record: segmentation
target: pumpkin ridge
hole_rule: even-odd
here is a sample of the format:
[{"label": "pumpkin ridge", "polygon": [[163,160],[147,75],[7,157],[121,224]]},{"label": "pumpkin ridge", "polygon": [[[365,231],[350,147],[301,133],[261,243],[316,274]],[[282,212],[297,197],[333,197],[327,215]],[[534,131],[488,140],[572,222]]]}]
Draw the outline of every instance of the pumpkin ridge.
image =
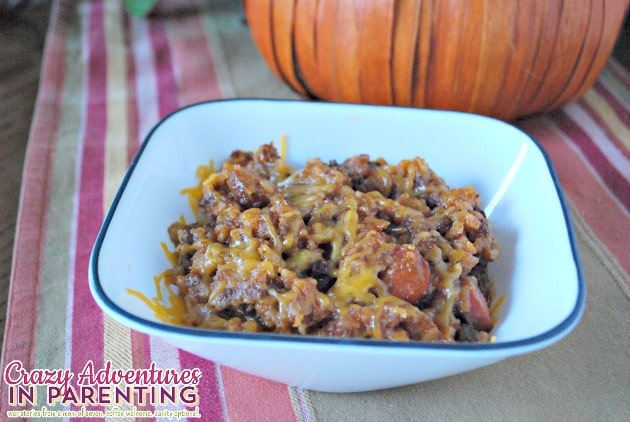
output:
[{"label": "pumpkin ridge", "polygon": [[309,85],[300,68],[298,56],[296,51],[295,44],[294,40],[293,40],[291,52],[292,56],[292,60],[294,77],[301,86],[306,97],[311,99],[315,99],[317,98],[311,89]]},{"label": "pumpkin ridge", "polygon": [[385,104],[423,108],[455,110],[482,114],[508,121],[555,109],[583,95],[593,84],[608,61],[630,5],[627,0],[540,0],[509,2],[500,0],[242,0],[255,44],[276,77],[304,97],[338,102]]},{"label": "pumpkin ridge", "polygon": [[[553,57],[556,53],[560,31],[556,30],[561,27],[562,18],[565,11],[565,1],[561,0],[559,3],[559,9],[556,16],[556,20],[553,25],[546,25],[543,27],[556,29],[554,32],[553,39],[550,48],[550,58],[545,69],[541,74],[540,81],[533,91],[535,96],[531,98],[528,105],[534,109],[539,109],[542,111],[548,110],[547,104],[545,104],[545,98],[548,96],[549,92],[545,87],[549,80],[549,76],[552,68],[553,61]],[[549,2],[553,4],[555,2]]]},{"label": "pumpkin ridge", "polygon": [[[457,54],[455,60],[454,72],[453,89],[452,94],[454,98],[458,98],[461,86],[461,79],[463,56],[462,54]],[[469,11],[468,3],[466,3],[461,7],[465,7],[464,8],[461,19],[462,23],[468,21]],[[457,48],[460,49],[462,45],[464,45],[463,41],[466,35],[465,31],[460,31],[459,36],[457,42]]]},{"label": "pumpkin ridge", "polygon": [[[311,99],[317,99],[310,87],[306,78],[305,78],[300,65],[299,56],[297,53],[296,25],[298,24],[298,19],[295,18],[297,7],[297,3],[295,1],[293,11],[293,23],[291,31],[291,55],[292,71],[297,82],[301,87],[303,91],[303,95]],[[313,42],[316,48],[317,40],[315,36]],[[314,31],[316,31],[316,27],[315,25]],[[317,51],[315,47],[315,52]]]},{"label": "pumpkin ridge", "polygon": [[[540,36],[538,31],[528,31],[527,35],[529,36],[529,32],[533,32],[537,35],[533,42],[535,46],[532,54],[532,50],[528,51],[528,58],[531,58],[535,61],[529,67],[523,71],[523,75],[519,82],[519,88],[515,93],[515,97],[512,101],[505,115],[512,116],[517,113],[526,91],[525,89],[529,84],[532,78],[533,72],[535,65],[536,54],[540,44]],[[512,33],[512,40],[515,45],[520,46],[522,42],[519,37],[521,34],[521,29],[517,18],[517,22],[514,26]],[[537,13],[532,13],[531,7],[529,17],[530,21],[536,22]],[[516,17],[520,16],[521,10],[519,7],[521,3],[517,3],[516,8]],[[530,27],[535,27],[535,23]],[[527,8],[522,9],[527,11]]]},{"label": "pumpkin ridge", "polygon": [[[502,103],[505,98],[503,94],[506,92],[506,88],[509,87],[508,80],[508,71],[515,56],[514,51],[513,37],[510,41],[510,48],[508,48],[501,64],[503,66],[503,70],[501,73],[501,79],[497,93],[494,97],[494,102],[487,108],[493,112],[493,114],[503,118],[507,105]],[[514,17],[518,16],[518,7],[520,2],[515,2],[515,8]],[[513,26],[514,28],[516,23],[515,21]]]},{"label": "pumpkin ridge", "polygon": [[417,80],[416,76],[418,68],[419,62],[419,53],[418,48],[419,32],[420,34],[419,28],[421,16],[421,12],[422,0],[417,0],[416,5],[415,22],[414,39],[412,45],[412,52],[413,50],[412,61],[410,71],[411,72],[410,77],[411,86],[410,89],[410,103],[412,106],[415,102],[415,95]]},{"label": "pumpkin ridge", "polygon": [[418,7],[417,5],[416,27],[415,36],[413,44],[413,54],[411,67],[410,94],[410,105],[417,105],[417,93],[419,76],[418,78],[419,71],[418,71],[420,64],[420,49],[421,43],[419,42],[420,36],[420,24],[422,16],[422,4],[423,0],[417,0]]},{"label": "pumpkin ridge", "polygon": [[[429,42],[423,43],[420,39],[420,34],[418,37],[420,48],[416,51],[420,51],[424,44],[426,63],[423,63],[421,59],[422,55],[419,55],[418,65],[424,67],[422,73],[418,72],[418,75],[415,76],[415,86],[413,98],[414,98],[413,104],[420,107],[427,107],[427,94],[428,86],[427,82],[429,77],[431,59],[435,53],[432,52],[433,46],[432,37],[433,39],[433,8],[434,10],[433,0],[422,0],[421,9],[421,16],[427,18],[426,23],[428,27],[425,33],[429,37]],[[422,95],[421,96],[420,100],[418,94]],[[420,22],[419,27],[422,26]]]},{"label": "pumpkin ridge", "polygon": [[[542,38],[542,31],[534,31],[536,35],[535,44],[532,55],[532,62],[526,72],[526,76],[522,84],[522,87],[519,91],[518,95],[514,101],[513,111],[511,110],[510,115],[516,114],[516,111],[524,107],[529,107],[529,103],[522,104],[527,97],[526,93],[531,91],[526,88],[530,86],[534,83],[533,80],[535,76],[535,70],[538,64],[539,58],[540,60],[539,52],[541,48]],[[538,27],[545,28],[547,14],[545,12]],[[536,21],[539,14],[534,10],[529,17],[533,20]],[[535,5],[539,5],[540,3],[536,1]]]},{"label": "pumpkin ridge", "polygon": [[395,68],[394,64],[395,62],[394,58],[395,50],[395,29],[398,25],[400,10],[399,11],[400,4],[400,0],[394,0],[393,7],[392,21],[391,34],[391,40],[389,48],[389,74],[390,78],[389,82],[390,86],[392,104],[397,104],[397,100],[395,80]]},{"label": "pumpkin ridge", "polygon": [[[583,61],[587,63],[587,67],[580,81],[572,91],[568,91],[569,83],[567,83],[566,91],[563,96],[559,96],[552,101],[552,107],[556,107],[570,100],[579,96],[586,89],[584,89],[588,76],[592,74],[595,62],[594,57],[590,57],[584,58],[587,43],[583,41],[579,54],[571,73],[571,79],[573,79],[574,75],[579,67],[580,62]],[[605,28],[604,22],[605,10],[607,2],[601,2],[601,13],[602,19],[600,24],[598,37],[593,50],[594,54],[600,47],[604,38]],[[588,39],[590,32],[595,21],[592,17],[594,9],[594,0],[591,0],[588,27],[586,31],[585,30],[584,40]],[[590,55],[595,57],[595,54]]]},{"label": "pumpkin ridge", "polygon": [[274,5],[274,1],[270,0],[268,3],[268,12],[269,22],[268,22],[270,34],[271,50],[273,65],[277,71],[278,76],[285,84],[290,85],[288,80],[281,67],[278,56],[278,51],[276,43],[276,33],[274,29],[273,18]]},{"label": "pumpkin ridge", "polygon": [[[480,67],[476,69],[477,71],[474,83],[472,92],[469,98],[469,107],[476,110],[479,95],[480,87],[482,83],[482,78],[485,78],[485,74],[483,71],[486,65],[481,59],[480,62]],[[485,0],[483,0],[483,12],[481,38],[481,46],[478,52],[479,57],[483,58],[485,54],[485,48],[487,48],[487,44],[486,40],[487,34],[487,27],[486,23],[488,19],[488,2]]]},{"label": "pumpkin ridge", "polygon": [[[576,72],[586,45],[584,41],[587,37],[592,23],[592,21],[589,17],[586,31],[583,32],[582,38],[580,41],[580,48],[578,53],[572,66],[568,76],[565,81],[562,88],[559,91],[556,96],[550,99],[548,103],[548,109],[556,108],[556,105],[559,99],[565,97],[568,93],[568,89],[572,84],[574,77],[576,77]],[[593,2],[592,0],[588,2],[590,7],[589,6],[588,17],[592,16],[593,8]]]}]

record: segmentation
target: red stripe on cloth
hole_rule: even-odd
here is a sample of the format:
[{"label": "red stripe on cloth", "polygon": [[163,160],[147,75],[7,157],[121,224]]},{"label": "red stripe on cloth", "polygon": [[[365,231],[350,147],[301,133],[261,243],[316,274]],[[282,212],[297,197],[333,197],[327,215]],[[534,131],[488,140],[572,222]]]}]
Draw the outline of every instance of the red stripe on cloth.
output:
[{"label": "red stripe on cloth", "polygon": [[144,334],[131,330],[131,346],[133,351],[132,356],[133,367],[137,369],[148,368],[150,365],[150,361],[148,349],[148,337]]},{"label": "red stripe on cloth", "polygon": [[199,14],[185,18],[185,22],[175,20],[174,24],[168,26],[173,54],[178,71],[178,82],[182,99],[184,104],[190,104],[220,98],[221,94],[218,80],[212,60],[210,47]]},{"label": "red stripe on cloth", "polygon": [[571,141],[587,158],[592,166],[598,173],[610,191],[616,195],[620,202],[625,206],[626,210],[630,210],[630,184],[618,170],[614,168],[585,132],[563,111],[561,110],[552,114],[552,119]]},{"label": "red stripe on cloth", "polygon": [[[150,363],[148,339],[147,335],[132,330],[130,334],[131,336],[132,360],[134,369],[144,369],[150,367]],[[147,410],[152,411],[154,410],[152,406],[142,406],[139,400],[140,398],[136,395],[134,404],[141,410]]]},{"label": "red stripe on cloth", "polygon": [[[137,103],[136,82],[136,72],[135,61],[133,57],[133,48],[127,48],[127,69],[128,117],[128,146],[127,150],[129,164],[137,152],[140,143],[139,124],[139,119]],[[130,30],[130,16],[126,12],[123,16],[124,34],[125,45],[130,47],[132,40]]]},{"label": "red stripe on cloth", "polygon": [[604,121],[600,113],[594,108],[588,102],[582,98],[578,102],[581,108],[586,111],[593,120],[606,135],[611,144],[615,146],[619,153],[620,154],[629,159],[630,159],[630,150],[626,148],[622,141],[621,141],[617,135]]},{"label": "red stripe on cloth", "polygon": [[[168,44],[169,27],[157,22],[151,22],[149,28],[153,50],[157,84],[159,88],[159,116],[163,117],[182,105],[180,101],[188,104],[207,99],[217,98],[221,95],[208,44],[200,22],[195,18],[189,24],[187,33],[193,41],[178,41],[182,34],[172,37],[172,44]],[[224,382],[229,419],[236,420],[248,420],[252,418],[259,420],[296,420],[287,386],[255,377],[234,370],[227,374],[227,384]],[[223,417],[220,393],[214,363],[185,352],[180,351],[180,362],[182,368],[198,367],[204,371],[199,390],[201,398],[200,411],[203,419],[215,420]],[[175,63],[179,66],[179,92],[177,85]],[[267,405],[260,405],[260,400]]]},{"label": "red stripe on cloth", "polygon": [[[158,111],[161,118],[181,106],[180,99],[178,92],[174,65],[175,61],[186,62],[188,57],[181,56],[174,61],[171,56],[173,52],[167,38],[167,29],[162,22],[152,22],[149,27],[152,47],[155,55],[154,59],[158,96]],[[200,397],[199,410],[203,420],[222,420],[221,400],[217,383],[215,365],[214,363],[184,351],[180,351],[179,356],[181,369],[190,369],[199,368],[203,373],[198,386],[198,390]],[[202,54],[201,50],[196,52],[187,51],[186,54]],[[176,44],[174,49],[182,48],[181,44]],[[210,63],[206,61],[206,65],[210,66]]]},{"label": "red stripe on cloth", "polygon": [[[131,17],[126,12],[123,16],[124,21],[125,41],[127,47],[127,71],[128,101],[128,147],[127,145],[128,163],[133,159],[142,141],[140,131],[139,101],[147,101],[143,98],[139,98],[139,94],[136,89],[136,78],[137,74],[136,63],[134,55],[134,49],[130,47],[133,40],[131,32]],[[131,351],[133,368],[138,369],[148,368],[151,364],[150,341],[147,335],[131,330]],[[146,405],[142,406],[139,401],[139,397],[135,397],[135,404],[139,409],[153,411],[155,407]]]},{"label": "red stripe on cloth", "polygon": [[[58,57],[66,57],[65,30],[71,13],[66,5],[55,2],[51,11],[51,25],[48,30],[42,65],[47,71],[42,73],[34,115],[24,163],[22,186],[14,245],[10,287],[8,297],[5,331],[0,362],[3,369],[13,360],[20,360],[27,370],[32,369],[34,363],[37,314],[39,305],[40,294],[39,290],[44,250],[45,234],[48,223],[47,216],[53,153],[61,115],[65,73],[65,62]],[[4,382],[0,382],[0,403],[8,404],[8,391]]]},{"label": "red stripe on cloth", "polygon": [[[618,201],[606,190],[602,180],[594,170],[589,169],[589,165],[582,154],[578,153],[564,136],[559,136],[553,124],[555,121],[542,118],[532,118],[522,122],[521,128],[539,142],[549,155],[560,180],[563,190],[578,210],[592,231],[616,259],[626,272],[630,273],[630,249],[627,245],[630,237],[630,218],[628,213]],[[578,173],[582,177],[575,177]]]},{"label": "red stripe on cloth", "polygon": [[174,111],[180,106],[176,80],[173,68],[173,62],[170,49],[163,22],[152,20],[149,23],[149,29],[152,47],[155,54],[154,60],[156,72],[157,87],[159,95],[158,102],[159,117],[162,118]]},{"label": "red stripe on cloth", "polygon": [[223,376],[227,405],[228,416],[230,420],[239,421],[253,420],[268,421],[293,421],[297,419],[286,385],[243,373],[234,369],[223,366],[221,368]]},{"label": "red stripe on cloth", "polygon": [[630,127],[630,112],[627,107],[629,105],[625,105],[619,102],[617,98],[599,81],[598,81],[593,85],[593,89],[597,91],[606,101],[613,110],[618,117],[626,126]]},{"label": "red stripe on cloth", "polygon": [[200,401],[199,406],[199,412],[203,420],[217,421],[223,419],[221,403],[221,399],[218,388],[218,382],[216,378],[216,364],[212,362],[192,354],[184,351],[180,351],[180,360],[182,369],[192,369],[199,368],[202,372],[202,376],[198,385],[198,389]]},{"label": "red stripe on cloth", "polygon": [[95,368],[102,368],[104,348],[104,331],[102,313],[92,297],[88,283],[88,269],[90,253],[103,219],[104,152],[107,121],[107,87],[106,72],[89,70],[96,69],[106,69],[106,64],[103,3],[96,1],[88,5],[87,60],[87,92],[85,133],[82,142],[79,195],[78,202],[79,209],[78,216],[73,300],[71,369],[75,373],[79,373],[88,361],[92,361]]}]

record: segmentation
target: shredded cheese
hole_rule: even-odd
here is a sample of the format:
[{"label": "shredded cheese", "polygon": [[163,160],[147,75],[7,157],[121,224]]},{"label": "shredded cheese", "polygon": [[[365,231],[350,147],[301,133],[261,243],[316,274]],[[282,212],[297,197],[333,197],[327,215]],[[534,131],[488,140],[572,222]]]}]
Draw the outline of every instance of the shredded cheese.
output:
[{"label": "shredded cheese", "polygon": [[[286,165],[287,141],[283,134],[278,152],[271,143],[252,153],[237,152],[215,172],[213,161],[197,169],[198,185],[183,190],[196,217],[196,222],[188,225],[183,217],[168,230],[176,246],[173,252],[163,243],[162,250],[173,267],[156,278],[156,295],[152,299],[133,289],[127,290],[146,304],[160,320],[210,328],[243,331],[269,331],[379,338],[454,341],[461,323],[461,317],[479,311],[478,301],[473,304],[470,299],[473,292],[479,297],[477,282],[461,284],[482,258],[488,262],[498,258],[498,249],[489,226],[477,203],[478,194],[472,188],[450,189],[420,158],[404,160],[394,167],[381,159],[369,162],[360,156],[351,159],[349,164],[325,164],[317,159],[309,160],[303,169],[295,171]],[[392,283],[417,283],[412,277],[424,279],[414,289],[423,289],[415,296],[404,286],[395,289]],[[496,341],[483,328],[478,334],[478,341]],[[493,320],[502,301],[503,296],[493,304],[490,316]]]}]

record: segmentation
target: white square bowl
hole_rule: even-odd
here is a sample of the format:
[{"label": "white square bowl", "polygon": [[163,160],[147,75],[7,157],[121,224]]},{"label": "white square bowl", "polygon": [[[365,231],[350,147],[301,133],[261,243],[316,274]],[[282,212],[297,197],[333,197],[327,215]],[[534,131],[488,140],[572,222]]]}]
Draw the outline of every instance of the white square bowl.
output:
[{"label": "white square bowl", "polygon": [[[547,156],[527,134],[504,122],[472,114],[407,108],[284,100],[243,99],[201,103],[181,109],[162,120],[147,137],[133,161],[110,208],[93,249],[90,265],[90,285],[94,298],[106,314],[130,328],[160,338],[180,348],[229,367],[294,386],[329,392],[355,392],[407,385],[475,369],[513,356],[538,350],[557,342],[573,329],[581,317],[585,301],[585,287],[570,217],[557,177]],[[195,220],[181,189],[196,185],[195,168],[212,160],[219,166],[235,149],[252,150],[265,143],[287,136],[287,162],[297,169],[310,157],[341,161],[360,152],[393,163],[416,156],[422,157],[452,188],[471,185],[477,190],[503,252],[500,259],[488,267],[498,295],[506,296],[492,333],[498,339],[495,343],[447,344],[327,338],[205,330],[163,323],[144,303],[126,290],[131,287],[149,297],[155,296],[154,276],[171,267],[159,244],[169,241],[167,227],[184,215],[189,222]]]}]

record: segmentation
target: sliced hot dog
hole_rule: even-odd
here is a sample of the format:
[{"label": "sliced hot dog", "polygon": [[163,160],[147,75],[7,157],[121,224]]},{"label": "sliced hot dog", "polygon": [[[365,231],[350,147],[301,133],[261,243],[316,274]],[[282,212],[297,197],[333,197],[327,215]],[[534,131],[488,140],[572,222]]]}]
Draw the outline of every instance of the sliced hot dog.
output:
[{"label": "sliced hot dog", "polygon": [[411,303],[419,301],[427,292],[430,282],[430,270],[429,265],[416,249],[411,246],[400,245],[396,245],[392,251],[393,261],[385,270],[382,274],[381,278],[388,288],[390,294]]},{"label": "sliced hot dog", "polygon": [[462,276],[460,279],[461,284],[460,303],[460,308],[464,318],[467,323],[473,325],[477,330],[486,331],[491,330],[494,324],[491,316],[487,301],[479,289],[475,277]]}]

